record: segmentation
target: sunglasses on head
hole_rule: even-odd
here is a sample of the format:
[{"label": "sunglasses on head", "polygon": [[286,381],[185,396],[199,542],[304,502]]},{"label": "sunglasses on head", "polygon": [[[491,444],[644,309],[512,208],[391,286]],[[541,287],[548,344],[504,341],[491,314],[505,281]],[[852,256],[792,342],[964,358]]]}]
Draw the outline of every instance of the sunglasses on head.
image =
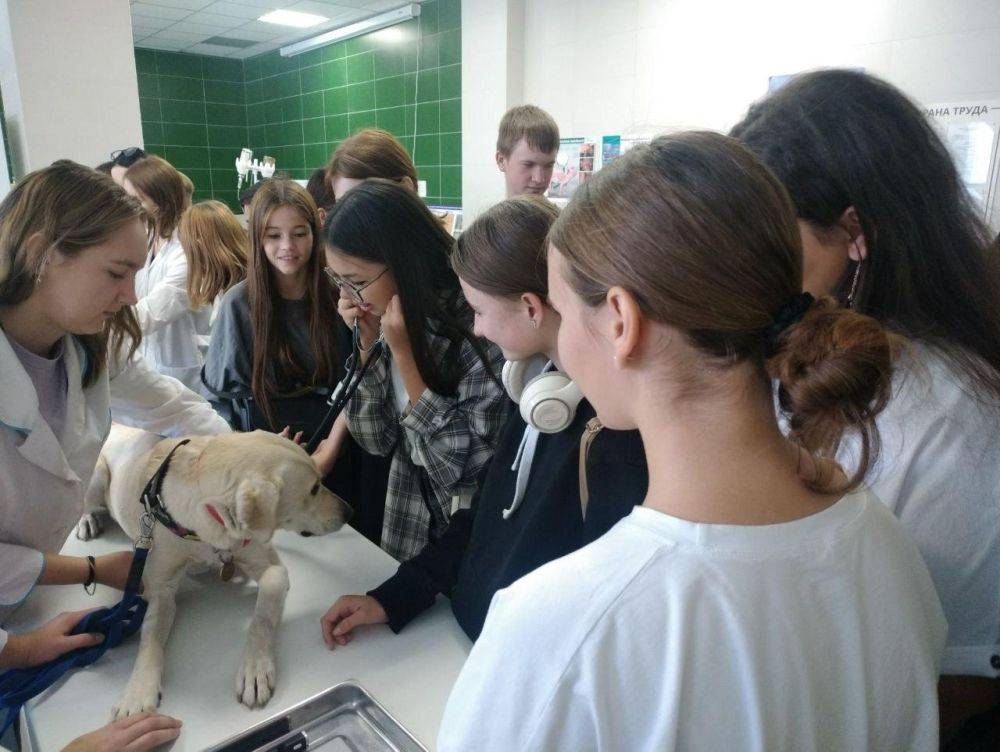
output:
[{"label": "sunglasses on head", "polygon": [[117,165],[123,167],[128,167],[147,155],[145,151],[139,147],[130,147],[125,149],[120,149],[112,152],[110,156],[111,161]]}]

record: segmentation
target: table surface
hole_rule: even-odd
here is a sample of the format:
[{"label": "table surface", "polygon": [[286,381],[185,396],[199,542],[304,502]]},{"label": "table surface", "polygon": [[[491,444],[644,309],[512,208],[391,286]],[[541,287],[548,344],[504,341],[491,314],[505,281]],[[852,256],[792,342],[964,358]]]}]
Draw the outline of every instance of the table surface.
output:
[{"label": "table surface", "polygon": [[[396,561],[355,531],[347,527],[324,537],[305,538],[280,530],[273,542],[289,572],[291,585],[276,642],[277,684],[271,701],[262,709],[250,710],[236,702],[235,677],[256,600],[256,586],[234,581],[226,584],[210,573],[188,577],[179,592],[177,614],[166,650],[161,711],[184,721],[183,733],[170,749],[179,752],[202,750],[273,716],[345,680],[356,680],[428,749],[433,749],[447,697],[472,646],[443,599],[396,636],[385,625],[357,629],[353,642],[331,651],[324,646],[320,631],[320,617],[339,595],[365,592],[396,572]],[[105,724],[130,675],[139,644],[137,635],[84,669],[73,672],[29,704],[25,709],[33,749],[47,752],[60,749],[75,737]],[[104,586],[91,598],[78,586],[39,586],[7,623],[12,632],[32,628],[60,612],[113,604],[121,594]],[[77,555],[99,555],[131,546],[124,534],[113,524],[102,538],[85,543],[71,537],[62,553]]]}]

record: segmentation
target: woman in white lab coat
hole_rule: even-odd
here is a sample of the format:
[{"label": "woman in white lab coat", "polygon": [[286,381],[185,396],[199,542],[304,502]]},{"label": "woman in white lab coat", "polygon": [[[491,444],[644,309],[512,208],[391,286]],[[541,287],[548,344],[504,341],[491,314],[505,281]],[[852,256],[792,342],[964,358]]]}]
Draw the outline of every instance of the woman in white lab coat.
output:
[{"label": "woman in white lab coat", "polygon": [[[95,573],[86,559],[56,555],[82,512],[83,496],[113,419],[165,435],[221,433],[230,429],[202,398],[152,370],[133,350],[140,336],[131,306],[135,303],[134,278],[146,255],[146,234],[140,206],[106,176],[69,161],[59,161],[20,180],[0,206],[0,400],[0,594],[0,620],[39,584],[71,584],[94,580],[121,587],[127,573],[129,553],[98,559]],[[31,665],[77,646],[66,641],[71,623],[12,638],[0,629],[0,666]]]},{"label": "woman in white lab coat", "polygon": [[140,352],[155,370],[177,379],[194,391],[200,391],[200,371],[204,361],[204,346],[209,336],[211,313],[211,305],[193,309],[188,294],[189,265],[187,256],[177,234],[181,216],[190,205],[192,185],[189,179],[164,160],[155,156],[149,156],[131,165],[125,175],[122,185],[128,193],[138,199],[149,214],[153,225],[149,242],[149,251],[144,264],[135,277],[135,290],[138,301],[135,311],[142,333]]}]

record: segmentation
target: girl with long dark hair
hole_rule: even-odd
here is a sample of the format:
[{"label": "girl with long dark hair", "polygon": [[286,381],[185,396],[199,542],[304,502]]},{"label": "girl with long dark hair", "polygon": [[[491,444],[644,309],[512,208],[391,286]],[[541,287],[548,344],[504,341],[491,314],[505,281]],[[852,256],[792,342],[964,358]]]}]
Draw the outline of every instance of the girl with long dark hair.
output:
[{"label": "girl with long dark hair", "polygon": [[381,539],[382,548],[402,561],[418,553],[427,540],[442,534],[453,509],[469,501],[480,469],[490,459],[504,414],[504,400],[498,376],[502,360],[499,350],[472,335],[472,315],[448,261],[454,242],[414,192],[391,180],[373,179],[362,182],[339,199],[327,218],[325,233],[327,270],[332,285],[340,290],[339,311],[346,324],[359,330],[362,361],[366,362],[377,339],[384,338],[381,357],[367,371],[343,416],[334,426],[317,460],[325,471],[337,457],[346,428],[365,451],[392,458]]},{"label": "girl with long dark hair", "polygon": [[[941,714],[944,736],[969,717],[1000,703],[1000,373],[1000,255],[989,249],[991,235],[981,218],[981,211],[964,187],[946,147],[918,107],[892,85],[866,74],[839,69],[801,75],[775,94],[754,105],[732,132],[772,169],[792,196],[804,245],[804,288],[816,294],[832,294],[844,305],[871,316],[912,340],[896,367],[891,403],[878,419],[883,451],[871,479],[873,491],[899,518],[916,541],[931,571],[949,623],[948,644],[942,665]],[[856,441],[847,440],[841,449],[840,457],[849,463],[860,452]]]}]

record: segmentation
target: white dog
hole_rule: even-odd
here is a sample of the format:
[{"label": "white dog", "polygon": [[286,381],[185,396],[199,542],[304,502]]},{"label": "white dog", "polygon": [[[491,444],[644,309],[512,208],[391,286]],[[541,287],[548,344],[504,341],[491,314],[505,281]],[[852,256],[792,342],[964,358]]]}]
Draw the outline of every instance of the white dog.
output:
[{"label": "white dog", "polygon": [[[176,590],[186,572],[211,566],[227,581],[237,568],[258,584],[257,605],[236,679],[237,698],[248,707],[262,706],[269,701],[275,684],[274,641],[289,584],[287,571],[269,541],[279,527],[306,535],[324,534],[341,528],[351,509],[323,486],[317,469],[305,451],[291,441],[262,431],[193,438],[175,449],[179,439],[166,439],[138,430],[116,425],[107,441],[89,489],[77,536],[85,540],[101,532],[96,514],[104,505],[133,541],[140,537],[140,519],[145,510],[140,500],[144,488],[174,449],[161,488],[162,505],[176,524],[172,530],[159,521],[154,526],[153,542],[143,574],[144,594],[149,604],[142,628],[137,660],[125,691],[113,710],[114,718],[155,710],[159,703],[164,648],[174,619]],[[192,532],[198,540],[180,537]]]}]

